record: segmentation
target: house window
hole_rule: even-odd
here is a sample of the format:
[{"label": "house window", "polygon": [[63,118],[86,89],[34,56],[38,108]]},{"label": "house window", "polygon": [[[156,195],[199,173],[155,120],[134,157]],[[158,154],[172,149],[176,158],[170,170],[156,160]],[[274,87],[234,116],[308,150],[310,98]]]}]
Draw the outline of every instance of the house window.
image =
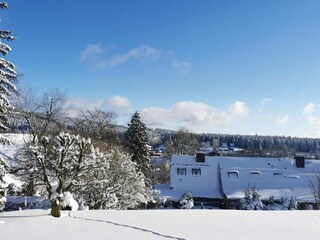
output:
[{"label": "house window", "polygon": [[229,171],[228,174],[229,179],[238,179],[239,177],[239,172],[237,171]]},{"label": "house window", "polygon": [[186,175],[186,169],[184,168],[178,168],[177,171],[177,175]]},{"label": "house window", "polygon": [[192,169],[192,175],[198,176],[201,175],[201,169]]}]

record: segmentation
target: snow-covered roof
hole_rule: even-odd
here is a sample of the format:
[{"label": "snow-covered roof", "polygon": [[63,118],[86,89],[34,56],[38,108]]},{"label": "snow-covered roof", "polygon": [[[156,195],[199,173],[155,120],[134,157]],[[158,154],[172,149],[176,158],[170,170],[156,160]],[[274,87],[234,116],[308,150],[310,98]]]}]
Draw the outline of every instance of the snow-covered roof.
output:
[{"label": "snow-covered roof", "polygon": [[320,167],[320,161],[314,160],[305,160],[305,168],[296,168],[295,159],[262,158],[241,158],[225,157],[219,160],[221,177],[222,188],[227,198],[233,199],[242,198],[244,195],[244,191],[249,187],[255,187],[262,195],[262,199],[267,199],[272,195],[277,199],[284,197],[296,197],[299,202],[314,202],[314,197],[311,186],[311,182],[316,180],[316,176]]},{"label": "snow-covered roof", "polygon": [[[272,195],[277,199],[288,197],[296,197],[298,202],[313,202],[315,201],[311,183],[317,181],[316,175],[320,173],[320,160],[305,160],[305,168],[297,168],[295,159],[233,157],[205,156],[205,162],[197,162],[195,156],[173,156],[171,166],[171,189],[161,189],[165,195],[177,197],[187,191],[191,191],[195,197],[223,198],[224,194],[228,199],[238,199],[244,197],[244,193],[248,187],[255,187],[262,195],[262,199],[267,199]],[[177,168],[185,168],[187,173],[186,176],[177,176]],[[192,168],[201,168],[201,176],[192,176]]]}]

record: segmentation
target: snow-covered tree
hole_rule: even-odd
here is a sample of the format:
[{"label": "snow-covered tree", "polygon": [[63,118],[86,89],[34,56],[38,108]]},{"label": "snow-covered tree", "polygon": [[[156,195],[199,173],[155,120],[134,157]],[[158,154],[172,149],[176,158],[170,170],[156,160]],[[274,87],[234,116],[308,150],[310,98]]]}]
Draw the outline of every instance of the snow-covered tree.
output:
[{"label": "snow-covered tree", "polygon": [[87,182],[87,189],[81,192],[86,193],[83,197],[88,204],[89,204],[90,208],[97,209],[101,208],[106,209],[134,209],[139,208],[142,204],[146,204],[151,201],[153,201],[153,191],[146,185],[144,176],[138,169],[136,163],[132,162],[129,156],[114,148],[110,153],[106,154],[107,164],[100,164],[104,166],[93,170],[91,174],[86,176],[88,178],[92,180]]},{"label": "snow-covered tree", "polygon": [[72,191],[77,187],[78,189],[87,184],[86,179],[81,176],[89,175],[96,168],[101,167],[97,165],[105,156],[97,150],[95,150],[89,139],[85,139],[77,135],[72,135],[65,133],[61,133],[55,137],[44,137],[38,142],[27,147],[27,158],[21,161],[22,167],[19,174],[31,176],[37,184],[41,184],[45,186],[48,196],[51,200],[52,206],[52,215],[59,216],[59,200],[64,192]]},{"label": "snow-covered tree", "polygon": [[[16,87],[13,82],[17,78],[17,74],[14,69],[15,67],[13,63],[1,57],[0,60],[0,132],[4,132],[7,128],[6,126],[9,120],[8,116],[13,112],[14,108],[10,102],[8,98],[16,91]],[[7,30],[0,30],[0,55],[5,56],[11,51],[11,47],[4,42],[9,42],[15,39],[11,31]],[[0,158],[0,210],[4,209],[5,197],[5,189],[3,177],[8,171],[8,167],[3,159]],[[0,133],[0,144],[7,144],[11,142]],[[9,4],[5,2],[0,2],[0,9],[7,9]]]},{"label": "snow-covered tree", "polygon": [[142,204],[146,205],[149,201],[154,201],[153,197],[154,193],[152,189],[148,186],[145,180],[145,177],[141,171],[139,171],[138,164],[132,161],[131,161],[130,157],[122,153],[118,153],[118,156],[111,161],[110,166],[109,176],[111,187],[108,193],[112,192],[117,198],[117,202],[114,203],[114,205],[108,208],[121,209],[134,209],[138,208]]},{"label": "snow-covered tree", "polygon": [[[8,122],[8,117],[12,112],[14,108],[7,97],[11,96],[16,91],[16,87],[13,82],[17,78],[17,74],[14,69],[15,67],[13,63],[0,57],[0,131],[6,130],[6,125]],[[11,51],[11,47],[5,43],[13,40],[16,38],[12,34],[12,32],[8,30],[0,30],[0,55],[5,56]],[[9,5],[5,2],[0,2],[0,9],[7,9]],[[0,134],[0,142],[4,143],[8,142],[8,140]]]},{"label": "snow-covered tree", "polygon": [[5,207],[6,197],[5,199],[6,193],[6,188],[4,179],[3,179],[6,173],[7,175],[9,168],[5,161],[1,158],[0,159],[0,212]]},{"label": "snow-covered tree", "polygon": [[5,182],[3,178],[4,178],[5,174],[7,174],[9,170],[9,167],[5,161],[1,158],[0,159],[0,187],[2,183],[3,185]]},{"label": "snow-covered tree", "polygon": [[139,112],[135,112],[131,119],[130,123],[128,124],[128,128],[124,135],[124,146],[128,151],[131,156],[131,160],[137,164],[138,170],[142,172],[148,181],[147,184],[149,184],[151,173],[152,171],[150,166],[149,149],[150,148],[149,143],[147,128],[146,124],[142,122]]},{"label": "snow-covered tree", "polygon": [[263,210],[265,209],[265,205],[262,203],[261,198],[261,194],[254,188],[248,188],[245,193],[245,197],[244,198],[240,200],[240,209],[245,210]]}]

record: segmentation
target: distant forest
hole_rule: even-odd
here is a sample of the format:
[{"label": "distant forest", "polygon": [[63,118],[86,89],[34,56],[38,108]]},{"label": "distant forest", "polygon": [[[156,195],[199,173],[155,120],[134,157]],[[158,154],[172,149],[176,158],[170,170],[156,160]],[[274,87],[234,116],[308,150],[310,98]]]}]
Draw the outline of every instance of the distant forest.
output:
[{"label": "distant forest", "polygon": [[[245,155],[256,156],[287,157],[292,157],[298,155],[303,155],[308,158],[312,158],[319,159],[320,143],[320,139],[279,136],[269,136],[249,135],[227,134],[204,133],[200,134],[194,134],[202,146],[209,146],[214,147],[221,146],[227,144],[227,146],[234,146],[246,150],[242,153]],[[164,144],[175,134],[175,131],[172,131],[160,129],[155,129],[151,135],[154,137],[158,136],[161,140],[161,143]]]},{"label": "distant forest", "polygon": [[[297,155],[303,155],[308,158],[320,159],[320,139],[316,138],[302,138],[298,137],[276,136],[245,135],[231,134],[201,133],[202,134],[192,133],[198,141],[201,146],[211,147],[215,148],[227,144],[227,146],[233,146],[244,149],[243,155],[250,156],[259,156],[263,157],[267,156],[272,157],[293,157]],[[150,145],[155,148],[161,145],[165,146],[169,139],[174,137],[177,131],[162,129],[149,129]],[[28,132],[27,126],[26,126],[21,119],[16,118],[11,122],[11,126],[7,131],[15,133]],[[123,133],[127,130],[127,126],[115,125],[115,130],[119,139],[123,139]]]}]

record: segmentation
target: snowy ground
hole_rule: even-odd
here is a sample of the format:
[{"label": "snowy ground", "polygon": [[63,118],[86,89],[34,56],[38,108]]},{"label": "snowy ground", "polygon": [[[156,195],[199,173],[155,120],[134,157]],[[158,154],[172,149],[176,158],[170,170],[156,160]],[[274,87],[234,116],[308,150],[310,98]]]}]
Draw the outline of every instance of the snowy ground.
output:
[{"label": "snowy ground", "polygon": [[297,239],[319,239],[320,233],[320,211],[244,211],[222,210],[174,210],[118,211],[88,211],[64,212],[62,217],[59,219],[49,216],[49,211],[45,210],[26,210],[19,211],[0,213],[0,239],[12,239],[17,240],[22,239],[43,240],[66,239],[71,240],[92,239],[96,240],[103,239],[122,240],[135,239],[139,240],[150,239],[175,239],[179,240],[186,239],[202,240],[211,239],[244,239],[248,240],[253,239],[282,239],[288,239],[292,240]]}]

